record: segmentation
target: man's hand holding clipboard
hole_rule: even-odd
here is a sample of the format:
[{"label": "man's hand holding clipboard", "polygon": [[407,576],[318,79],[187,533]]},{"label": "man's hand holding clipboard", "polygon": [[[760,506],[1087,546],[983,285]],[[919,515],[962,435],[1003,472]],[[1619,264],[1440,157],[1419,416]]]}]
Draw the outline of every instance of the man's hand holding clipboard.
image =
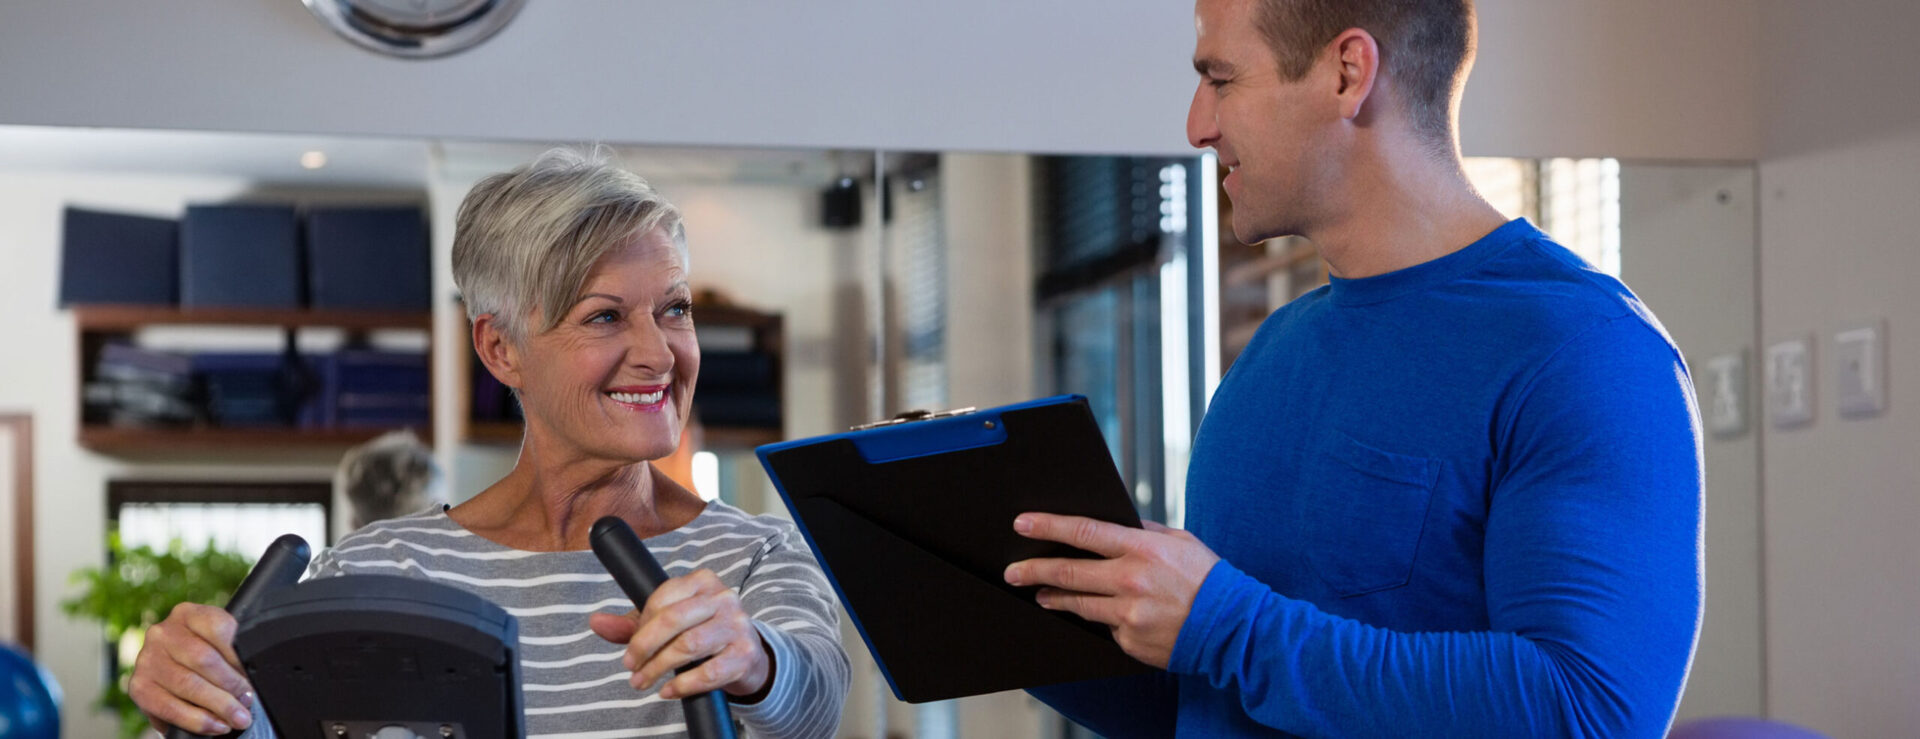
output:
[{"label": "man's hand holding clipboard", "polygon": [[1219,557],[1190,533],[1145,520],[1141,530],[1090,518],[1028,512],[1015,519],[1014,531],[1032,539],[1058,542],[1100,555],[1103,559],[1047,558],[1022,560],[1011,565],[1005,570],[1005,581],[1014,586],[1043,586],[1037,598],[1043,608],[1067,611],[1111,628],[1115,639],[1126,653],[1146,664],[1165,669],[1196,594]]},{"label": "man's hand holding clipboard", "polygon": [[[1183,534],[1144,530],[1085,398],[1061,396],[983,410],[917,414],[845,433],[760,446],[757,453],[890,685],[902,700],[917,702],[1152,672],[1140,656],[1165,655],[1212,555]],[[1036,570],[1027,586],[1008,582],[1007,573],[1016,562]],[[1089,536],[1084,544],[1052,523],[1071,520]],[[1021,519],[1039,522],[1031,533],[1015,530]],[[1159,579],[1131,587],[1135,572]],[[1041,520],[1022,514],[1049,513]]]}]

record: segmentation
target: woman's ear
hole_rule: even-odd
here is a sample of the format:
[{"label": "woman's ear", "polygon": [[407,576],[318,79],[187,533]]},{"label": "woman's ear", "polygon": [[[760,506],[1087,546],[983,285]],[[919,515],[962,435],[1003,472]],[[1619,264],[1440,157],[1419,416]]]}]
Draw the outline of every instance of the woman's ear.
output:
[{"label": "woman's ear", "polygon": [[483,314],[472,320],[472,344],[477,356],[495,378],[508,387],[519,390],[522,384],[521,375],[520,348],[506,333],[503,326],[494,314]]}]

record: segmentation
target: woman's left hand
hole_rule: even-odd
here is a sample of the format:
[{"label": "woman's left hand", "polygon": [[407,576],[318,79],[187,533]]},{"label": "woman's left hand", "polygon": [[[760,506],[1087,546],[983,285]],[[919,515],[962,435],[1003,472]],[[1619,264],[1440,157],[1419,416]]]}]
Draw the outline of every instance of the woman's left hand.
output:
[{"label": "woman's left hand", "polygon": [[704,569],[666,581],[651,595],[643,610],[616,615],[603,613],[591,614],[589,626],[599,636],[611,642],[628,644],[622,664],[634,673],[629,682],[641,691],[676,669],[706,657],[705,664],[674,677],[659,690],[663,698],[674,699],[718,689],[737,697],[756,696],[770,684],[774,665],[767,647],[741,606],[737,594],[710,571]]}]

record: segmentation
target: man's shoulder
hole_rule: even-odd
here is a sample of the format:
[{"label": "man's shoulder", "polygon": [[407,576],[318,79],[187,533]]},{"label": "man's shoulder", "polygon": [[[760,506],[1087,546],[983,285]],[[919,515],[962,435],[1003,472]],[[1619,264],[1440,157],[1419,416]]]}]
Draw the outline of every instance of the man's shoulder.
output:
[{"label": "man's shoulder", "polygon": [[1545,234],[1538,234],[1484,265],[1477,273],[1454,288],[1488,313],[1480,317],[1493,330],[1509,333],[1529,344],[1555,346],[1606,325],[1641,326],[1667,344],[1672,342],[1652,311],[1619,279],[1596,268]]}]

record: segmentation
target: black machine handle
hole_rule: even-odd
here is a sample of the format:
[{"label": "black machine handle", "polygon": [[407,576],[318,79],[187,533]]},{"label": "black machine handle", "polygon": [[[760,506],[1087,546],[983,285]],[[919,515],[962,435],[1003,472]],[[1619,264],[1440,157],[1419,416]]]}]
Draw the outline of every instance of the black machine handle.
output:
[{"label": "black machine handle", "polygon": [[[254,608],[266,593],[295,584],[307,568],[311,555],[308,543],[298,535],[286,534],[272,542],[260,559],[235,590],[226,607],[227,612],[238,621]],[[172,727],[167,733],[167,739],[205,739],[205,737],[177,727]],[[236,736],[242,732],[237,731],[226,736]]]},{"label": "black machine handle", "polygon": [[[595,522],[590,533],[591,548],[637,609],[642,609],[654,590],[668,579],[667,574],[626,522],[615,516],[606,516]],[[683,698],[682,702],[690,737],[694,739],[735,739],[734,729],[725,695],[719,689]],[[675,670],[678,674],[697,667],[704,659]]]}]

